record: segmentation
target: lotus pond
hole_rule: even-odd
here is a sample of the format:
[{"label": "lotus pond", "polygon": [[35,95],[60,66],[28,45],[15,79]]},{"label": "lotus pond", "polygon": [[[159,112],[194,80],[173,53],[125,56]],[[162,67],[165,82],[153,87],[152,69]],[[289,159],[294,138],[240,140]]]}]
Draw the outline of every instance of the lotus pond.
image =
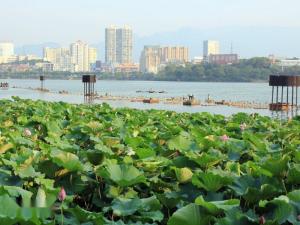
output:
[{"label": "lotus pond", "polygon": [[53,103],[12,98],[14,100],[0,100],[0,224],[6,225],[21,224],[46,224],[99,225],[103,224],[128,225],[160,224],[177,225],[213,225],[300,224],[300,119],[281,121],[257,115],[249,115],[241,113],[228,117],[203,113],[192,114],[153,110],[146,111],[130,109],[114,109],[107,105],[75,105],[61,102]]}]

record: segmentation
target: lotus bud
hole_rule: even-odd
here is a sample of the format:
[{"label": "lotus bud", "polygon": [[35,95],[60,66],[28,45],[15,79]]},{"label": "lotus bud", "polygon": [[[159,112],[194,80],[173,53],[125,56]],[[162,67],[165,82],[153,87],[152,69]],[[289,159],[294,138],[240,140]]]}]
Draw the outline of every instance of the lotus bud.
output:
[{"label": "lotus bud", "polygon": [[240,130],[243,131],[247,128],[247,125],[244,123],[243,122],[240,126]]},{"label": "lotus bud", "polygon": [[224,135],[220,137],[221,141],[225,142],[229,140],[230,139],[225,133]]},{"label": "lotus bud", "polygon": [[58,197],[59,201],[64,201],[66,197],[66,193],[64,187],[61,187],[60,191],[58,195]]},{"label": "lotus bud", "polygon": [[111,128],[110,126],[108,129],[109,132],[112,132],[113,130],[112,126]]},{"label": "lotus bud", "polygon": [[32,135],[31,131],[27,128],[25,128],[23,133],[25,137],[26,136],[28,137]]},{"label": "lotus bud", "polygon": [[260,216],[259,220],[259,224],[265,224],[266,222],[265,217],[264,216]]}]

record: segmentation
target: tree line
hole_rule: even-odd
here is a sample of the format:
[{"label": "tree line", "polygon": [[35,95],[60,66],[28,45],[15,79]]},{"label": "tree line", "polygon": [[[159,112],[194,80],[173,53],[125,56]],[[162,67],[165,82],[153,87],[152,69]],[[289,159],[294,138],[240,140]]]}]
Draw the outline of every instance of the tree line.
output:
[{"label": "tree line", "polygon": [[[143,80],[166,81],[182,81],[215,82],[266,82],[271,74],[277,74],[300,75],[300,66],[286,67],[282,71],[282,67],[276,64],[272,64],[268,58],[256,57],[257,58],[243,59],[237,64],[225,65],[207,64],[209,63],[197,64],[185,64],[184,66],[180,66],[171,64],[167,66],[157,74],[129,73],[96,73],[98,79],[107,80]],[[80,79],[82,74],[82,73],[59,72],[43,73],[39,70],[34,72],[12,73],[0,73],[0,78],[36,78],[40,75],[45,75],[50,79]]]}]

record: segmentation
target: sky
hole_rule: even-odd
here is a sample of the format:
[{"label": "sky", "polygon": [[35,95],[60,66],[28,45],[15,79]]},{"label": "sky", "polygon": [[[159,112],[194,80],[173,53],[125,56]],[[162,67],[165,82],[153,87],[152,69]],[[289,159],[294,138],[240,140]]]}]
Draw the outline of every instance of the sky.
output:
[{"label": "sky", "polygon": [[128,24],[133,28],[136,35],[141,37],[158,33],[175,31],[183,28],[204,29],[208,28],[237,27],[255,26],[256,27],[289,27],[300,28],[300,0],[0,0],[0,40],[8,40],[12,41],[17,45],[30,44],[46,42],[56,42],[64,45],[76,40],[81,39],[91,43],[97,43],[104,40],[104,28],[111,24],[121,25]]},{"label": "sky", "polygon": [[0,41],[11,41],[16,45],[16,54],[34,54],[42,57],[42,47],[67,46],[77,40],[82,40],[98,48],[98,58],[104,60],[104,37],[105,27],[113,24],[118,26],[129,25],[133,28],[134,36],[134,47],[133,52],[134,60],[138,61],[143,45],[183,45],[189,47],[191,58],[202,55],[202,41],[208,39],[220,40],[222,53],[228,53],[232,43],[236,52],[242,57],[266,56],[273,54],[282,57],[300,57],[300,0],[0,0]]}]

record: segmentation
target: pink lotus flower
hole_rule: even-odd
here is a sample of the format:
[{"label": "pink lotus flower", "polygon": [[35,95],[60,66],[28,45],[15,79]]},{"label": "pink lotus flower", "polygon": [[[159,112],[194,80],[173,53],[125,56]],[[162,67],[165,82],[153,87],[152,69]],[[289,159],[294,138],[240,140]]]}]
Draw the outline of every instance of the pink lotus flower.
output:
[{"label": "pink lotus flower", "polygon": [[27,128],[25,128],[23,133],[25,137],[26,136],[28,137],[32,135],[31,131]]},{"label": "pink lotus flower", "polygon": [[66,197],[66,193],[64,187],[61,187],[60,191],[58,195],[58,197],[59,201],[64,201]]},{"label": "pink lotus flower", "polygon": [[225,142],[229,140],[230,139],[225,133],[224,135],[220,137],[221,141]]},{"label": "pink lotus flower", "polygon": [[246,123],[242,123],[241,125],[240,123],[240,127],[241,131],[244,131],[247,127]]}]

